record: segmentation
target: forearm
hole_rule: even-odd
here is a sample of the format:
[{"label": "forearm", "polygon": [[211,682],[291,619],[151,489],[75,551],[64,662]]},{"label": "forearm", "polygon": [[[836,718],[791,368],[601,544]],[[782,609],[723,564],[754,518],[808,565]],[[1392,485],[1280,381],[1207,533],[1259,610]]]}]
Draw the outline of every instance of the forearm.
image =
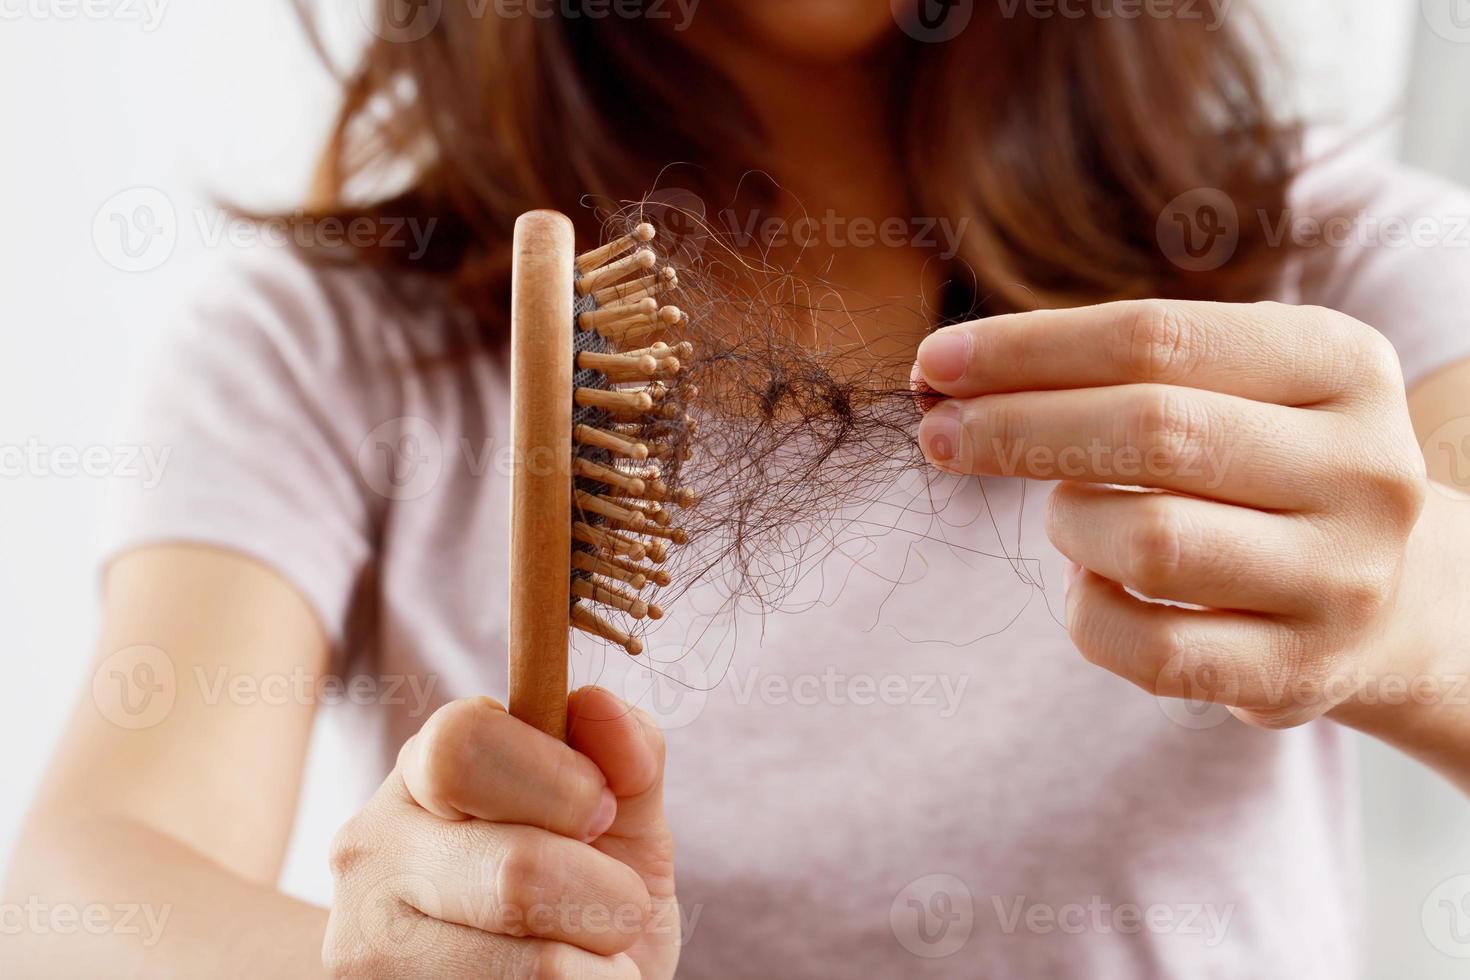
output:
[{"label": "forearm", "polygon": [[40,812],[16,851],[6,886],[0,939],[0,974],[19,977],[60,976],[262,978],[302,978],[324,975],[320,953],[328,913],[286,896],[268,886],[245,880],[168,836],[125,818],[99,818],[59,825]]},{"label": "forearm", "polygon": [[1335,709],[1331,717],[1396,747],[1442,773],[1470,794],[1470,502],[1440,486],[1430,492],[1423,514],[1410,541],[1399,601],[1403,608],[1395,635],[1384,637],[1383,654],[1357,696]]}]

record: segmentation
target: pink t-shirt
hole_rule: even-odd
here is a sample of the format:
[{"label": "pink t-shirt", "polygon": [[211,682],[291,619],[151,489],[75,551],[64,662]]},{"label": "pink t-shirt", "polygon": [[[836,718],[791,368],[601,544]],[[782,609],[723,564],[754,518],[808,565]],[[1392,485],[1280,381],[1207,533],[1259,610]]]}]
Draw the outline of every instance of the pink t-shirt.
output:
[{"label": "pink t-shirt", "polygon": [[[639,661],[578,636],[574,656],[575,683],[599,683],[650,709],[669,730],[668,788],[688,940],[680,976],[693,978],[1274,976],[1340,978],[1354,973],[1359,941],[1357,806],[1347,735],[1326,721],[1281,734],[1249,729],[1218,709],[1157,700],[1083,661],[1061,627],[1061,561],[1043,533],[1046,486],[1004,479],[922,481],[908,474],[825,524],[780,613],[715,616],[723,596],[712,584],[679,600]],[[145,400],[132,441],[173,448],[161,485],[145,490],[120,485],[108,554],[156,541],[196,541],[239,550],[280,571],[312,604],[339,649],[339,669],[384,693],[325,709],[352,734],[355,791],[364,800],[391,767],[397,747],[437,705],[457,696],[505,694],[508,415],[504,368],[485,358],[450,369],[423,368],[417,358],[463,344],[472,333],[428,285],[404,303],[360,271],[312,269],[281,253],[226,273],[204,293]],[[1282,300],[1332,306],[1378,327],[1397,345],[1409,380],[1470,354],[1470,195],[1404,170],[1342,163],[1315,171],[1298,189],[1299,217],[1364,206],[1376,225],[1328,245],[1330,272],[1307,288],[1288,282]],[[1403,243],[1383,222],[1427,218],[1439,234]],[[393,682],[402,675],[433,683],[427,705]]]}]

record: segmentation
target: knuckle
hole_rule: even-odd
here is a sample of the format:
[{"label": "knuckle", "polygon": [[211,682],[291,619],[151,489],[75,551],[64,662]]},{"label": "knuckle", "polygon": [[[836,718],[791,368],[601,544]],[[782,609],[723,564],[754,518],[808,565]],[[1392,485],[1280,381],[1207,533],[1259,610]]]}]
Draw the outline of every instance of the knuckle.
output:
[{"label": "knuckle", "polygon": [[1187,534],[1178,516],[1169,507],[1155,506],[1130,530],[1125,552],[1130,585],[1151,596],[1166,590],[1177,577],[1187,561]]},{"label": "knuckle", "polygon": [[1397,387],[1402,386],[1402,369],[1397,350],[1389,339],[1377,329],[1352,319],[1350,330],[1350,345],[1355,354],[1356,361],[1365,376],[1381,382],[1389,383]]},{"label": "knuckle", "polygon": [[420,742],[418,754],[415,797],[420,791],[428,798],[419,800],[422,804],[447,803],[452,809],[453,801],[461,799],[467,773],[474,772],[474,759],[484,734],[489,707],[479,699],[463,699],[444,706],[429,719],[416,737]]},{"label": "knuckle", "polygon": [[1158,300],[1146,300],[1135,304],[1134,314],[1126,326],[1121,350],[1124,370],[1130,376],[1144,381],[1165,382],[1176,380],[1188,374],[1202,354],[1203,333],[1189,315],[1176,304]]},{"label": "knuckle", "polygon": [[519,918],[524,919],[526,912],[550,899],[554,900],[558,891],[559,863],[550,859],[549,835],[533,832],[522,835],[510,843],[501,855],[496,871],[496,892],[501,905],[505,908],[520,913]]},{"label": "knuckle", "polygon": [[1190,642],[1182,627],[1172,620],[1149,619],[1139,632],[1130,660],[1141,666],[1132,680],[1151,695],[1160,696],[1164,694],[1169,680],[1167,672],[1157,667],[1153,669],[1141,669],[1144,664],[1165,665],[1182,659],[1190,651]]},{"label": "knuckle", "polygon": [[1368,506],[1379,519],[1385,519],[1401,530],[1412,528],[1419,518],[1427,499],[1426,479],[1418,459],[1413,462],[1397,461],[1365,465],[1359,468],[1356,480]]},{"label": "knuckle", "polygon": [[1388,567],[1388,562],[1375,563],[1358,563],[1350,575],[1337,583],[1332,591],[1336,598],[1334,613],[1343,625],[1358,627],[1367,624],[1392,597],[1397,580],[1396,569]]},{"label": "knuckle", "polygon": [[535,944],[528,956],[525,975],[527,980],[567,980],[580,974],[574,962],[572,950],[563,944],[546,942]]},{"label": "knuckle", "polygon": [[334,879],[339,880],[349,877],[364,863],[370,852],[357,825],[358,818],[353,818],[336,831],[330,843],[328,855],[329,866]]},{"label": "knuckle", "polygon": [[1151,464],[1169,468],[1179,466],[1194,456],[1208,439],[1208,424],[1204,413],[1188,395],[1168,386],[1159,386],[1145,395],[1137,411],[1137,447],[1150,458]]},{"label": "knuckle", "polygon": [[543,826],[554,828],[562,825],[580,830],[590,825],[596,814],[606,780],[593,762],[579,755],[572,764],[560,766],[552,775],[553,784],[544,804]]}]

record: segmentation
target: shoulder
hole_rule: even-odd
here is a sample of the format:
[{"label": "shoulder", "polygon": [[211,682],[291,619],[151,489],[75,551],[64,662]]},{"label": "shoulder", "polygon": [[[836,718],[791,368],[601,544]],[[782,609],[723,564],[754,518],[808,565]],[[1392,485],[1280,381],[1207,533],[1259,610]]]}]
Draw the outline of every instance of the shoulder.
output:
[{"label": "shoulder", "polygon": [[1336,309],[1378,328],[1397,346],[1409,382],[1470,353],[1470,191],[1444,179],[1402,165],[1343,153],[1325,158],[1306,168],[1294,185],[1284,222],[1271,233],[1301,249],[1292,283],[1296,301]]},{"label": "shoulder", "polygon": [[179,342],[212,348],[225,358],[248,352],[275,351],[285,367],[323,375],[353,369],[398,368],[470,343],[475,338],[473,325],[455,306],[444,284],[412,273],[399,274],[342,260],[313,260],[291,249],[273,248],[230,259],[211,272],[195,291],[179,324]]}]

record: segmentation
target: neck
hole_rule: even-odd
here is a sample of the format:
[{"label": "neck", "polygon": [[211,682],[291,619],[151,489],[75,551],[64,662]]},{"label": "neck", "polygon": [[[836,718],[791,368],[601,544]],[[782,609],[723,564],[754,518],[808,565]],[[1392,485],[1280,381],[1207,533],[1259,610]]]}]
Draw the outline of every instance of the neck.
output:
[{"label": "neck", "polygon": [[[814,318],[819,342],[858,343],[880,358],[911,352],[928,325],[916,312],[924,297],[936,295],[942,271],[923,248],[874,242],[872,233],[859,231],[911,214],[910,195],[888,113],[892,81],[883,69],[881,52],[839,63],[813,63],[773,56],[767,51],[731,42],[727,36],[702,52],[737,85],[765,132],[767,153],[764,165],[781,193],[770,216],[789,233],[779,241],[760,238],[747,247],[752,258],[781,269],[815,277],[823,282],[819,304],[830,311]],[[871,311],[858,319],[847,311],[860,308]],[[749,229],[766,227],[757,221]]]},{"label": "neck", "polygon": [[704,47],[704,52],[736,85],[765,131],[768,153],[765,165],[791,202],[810,211],[831,210],[850,216],[896,214],[906,198],[900,163],[888,124],[889,81],[880,69],[880,52],[836,62],[809,62],[776,56],[768,52],[726,40]]}]

